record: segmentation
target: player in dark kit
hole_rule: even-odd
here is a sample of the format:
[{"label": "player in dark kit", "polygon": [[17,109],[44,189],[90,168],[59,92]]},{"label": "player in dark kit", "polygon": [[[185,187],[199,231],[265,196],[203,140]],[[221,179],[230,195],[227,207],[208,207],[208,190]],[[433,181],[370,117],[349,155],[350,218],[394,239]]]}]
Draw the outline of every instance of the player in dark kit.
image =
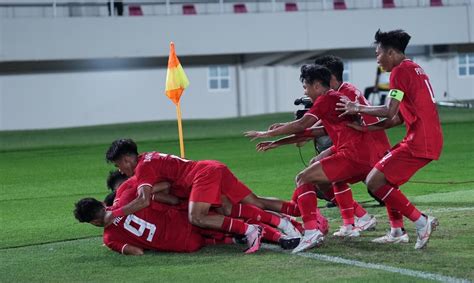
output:
[{"label": "player in dark kit", "polygon": [[[378,30],[375,35],[377,63],[385,70],[391,72],[390,79],[390,90],[387,104],[380,106],[365,106],[355,101],[343,98],[338,105],[338,110],[343,111],[342,115],[365,114],[387,118],[372,125],[364,126],[350,124],[351,127],[361,131],[371,131],[385,129],[404,123],[407,131],[405,138],[391,149],[374,167],[367,178],[367,186],[375,195],[383,200],[387,206],[401,213],[415,223],[417,234],[415,249],[420,249],[426,246],[432,232],[439,223],[436,218],[422,214],[404,195],[398,187],[405,183],[420,169],[433,160],[438,160],[442,150],[443,140],[442,132],[433,92],[429,79],[421,67],[406,57],[404,53],[411,36],[402,30],[397,30],[386,32]],[[392,243],[403,242],[404,232],[399,227],[392,227],[391,232],[385,236],[373,241],[381,243]],[[392,225],[397,221],[391,221]]]}]

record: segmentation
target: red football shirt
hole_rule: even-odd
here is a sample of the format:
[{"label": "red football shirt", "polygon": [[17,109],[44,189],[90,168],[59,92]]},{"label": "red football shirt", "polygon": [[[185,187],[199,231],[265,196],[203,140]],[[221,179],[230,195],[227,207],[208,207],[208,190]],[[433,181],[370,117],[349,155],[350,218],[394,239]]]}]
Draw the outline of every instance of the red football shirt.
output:
[{"label": "red football shirt", "polygon": [[374,139],[370,134],[355,130],[347,126],[347,124],[353,122],[357,117],[348,115],[340,117],[339,118],[340,112],[335,110],[342,94],[333,90],[329,90],[328,92],[318,97],[309,111],[304,115],[311,115],[321,120],[324,127],[334,144],[336,151],[342,154],[348,158],[356,162],[372,166],[379,160],[382,153],[378,152],[378,147],[374,147]]},{"label": "red football shirt", "polygon": [[197,250],[204,245],[204,240],[202,236],[199,232],[199,228],[195,227],[189,223],[187,212],[170,208],[159,213],[153,209],[148,207],[128,216],[115,218],[113,223],[104,228],[103,240],[105,245],[115,251],[122,253],[125,245],[129,244],[144,249],[148,249],[161,251],[184,252],[192,252]]},{"label": "red football shirt", "polygon": [[137,181],[135,176],[132,176],[121,184],[117,189],[115,198],[113,204],[114,207],[122,207],[130,202],[136,198],[137,194]]},{"label": "red football shirt", "polygon": [[169,154],[165,154],[157,152],[148,152],[141,155],[140,154],[137,166],[135,170],[135,175],[137,179],[138,188],[144,185],[152,186],[157,183],[166,181],[172,184],[171,192],[179,198],[188,198],[191,190],[192,180],[188,174],[198,162],[185,159]]},{"label": "red football shirt", "polygon": [[[343,82],[337,91],[348,98],[352,101],[356,100],[362,105],[370,105],[370,104],[358,89],[353,85],[347,82]],[[373,138],[375,142],[375,146],[377,146],[377,149],[382,155],[379,157],[382,158],[386,151],[390,150],[390,143],[388,138],[384,130],[374,131],[369,133]],[[365,114],[362,114],[361,116],[363,124],[367,125],[378,122],[380,120],[377,117]]]},{"label": "red football shirt", "polygon": [[422,68],[417,64],[410,60],[406,59],[392,70],[390,77],[390,88],[401,90],[404,94],[399,110],[406,126],[407,133],[402,142],[406,144],[414,156],[423,158],[434,159],[438,159],[441,153],[443,142],[442,132],[433,92],[429,79]]}]

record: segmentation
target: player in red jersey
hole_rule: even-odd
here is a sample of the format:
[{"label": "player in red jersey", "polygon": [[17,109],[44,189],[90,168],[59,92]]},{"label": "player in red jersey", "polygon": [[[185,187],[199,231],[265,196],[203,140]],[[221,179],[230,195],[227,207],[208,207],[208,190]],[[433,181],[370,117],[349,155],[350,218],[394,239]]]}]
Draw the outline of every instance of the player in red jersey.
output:
[{"label": "player in red jersey", "polygon": [[[257,250],[260,244],[261,232],[261,227],[254,225],[249,225],[227,213],[230,217],[216,214],[208,215],[210,207],[218,207],[222,205],[223,199],[228,200],[233,204],[241,203],[246,204],[260,204],[257,197],[242,183],[235,177],[225,165],[217,161],[193,161],[180,158],[172,155],[155,152],[145,153],[139,156],[137,151],[136,144],[131,140],[116,140],[107,152],[107,159],[115,164],[124,173],[128,176],[135,174],[138,182],[138,195],[135,200],[123,207],[116,209],[107,215],[107,220],[111,221],[114,217],[130,214],[149,205],[152,191],[151,184],[166,181],[172,183],[172,193],[178,197],[189,197],[189,219],[191,223],[203,228],[220,229],[224,231],[244,235],[248,238],[249,248],[248,252],[253,252]],[[274,224],[286,232],[290,230],[297,232],[289,220],[272,217],[279,222]]]},{"label": "player in red jersey", "polygon": [[[341,58],[330,55],[317,57],[314,62],[317,65],[321,65],[329,69],[331,73],[330,87],[345,96],[351,99],[357,99],[361,104],[368,105],[368,102],[358,89],[353,85],[343,81],[343,76],[344,66]],[[316,127],[312,129],[308,129],[303,132],[271,142],[262,142],[257,145],[257,151],[264,151],[281,145],[301,142],[307,139],[313,139],[321,135],[325,135],[325,131],[321,128]],[[362,231],[374,228],[376,224],[376,218],[371,216],[356,202],[354,202],[354,213],[356,217],[355,226]],[[387,152],[390,146],[387,136],[383,130],[378,132],[373,132],[375,146],[379,147],[378,152]],[[330,185],[328,189],[319,188],[319,191],[323,193],[326,200],[335,201],[334,189]],[[335,151],[335,146],[322,152],[313,159],[311,163],[318,161],[330,155]],[[378,118],[368,115],[361,117],[361,123],[365,124],[377,122]],[[345,212],[345,216],[351,218],[351,210]],[[347,185],[343,190],[350,189]],[[341,233],[336,232],[338,236]]]},{"label": "player in red jersey", "polygon": [[[263,239],[272,242],[276,242],[284,249],[291,249],[297,246],[299,242],[299,238],[294,235],[284,235],[274,227],[281,227],[280,223],[288,221],[275,214],[264,211],[254,206],[246,204],[235,204],[230,210],[230,215],[231,217],[244,219],[248,224],[256,224],[264,227]],[[116,188],[116,197],[113,203],[113,209],[125,206],[136,198],[138,182],[135,175],[125,180],[121,174],[111,172],[108,178],[108,183],[113,183]],[[188,212],[188,200],[184,199],[180,200],[171,194],[162,195],[163,190],[170,190],[171,186],[166,181],[153,185],[153,191],[161,191],[152,195],[152,202],[150,202],[150,207],[159,211],[163,211],[163,207],[169,209],[173,209]],[[224,214],[222,210],[213,209],[212,213]],[[170,204],[172,206],[163,206],[162,203]]]},{"label": "player in red jersey", "polygon": [[[378,30],[375,35],[377,63],[385,70],[391,72],[390,83],[389,101],[386,105],[378,106],[365,106],[355,101],[343,99],[338,104],[338,110],[344,111],[341,115],[361,113],[386,118],[386,119],[368,126],[361,126],[352,124],[349,126],[362,131],[369,131],[385,129],[404,123],[407,131],[405,138],[377,163],[367,178],[367,186],[373,193],[384,201],[388,207],[398,210],[406,217],[415,223],[417,234],[415,249],[420,249],[426,246],[432,232],[439,223],[436,218],[422,214],[399,190],[399,186],[405,183],[420,169],[433,160],[437,160],[441,153],[443,142],[442,132],[433,92],[429,79],[421,67],[406,57],[404,53],[411,36],[402,30],[397,30],[386,32]],[[375,242],[390,243],[403,242],[404,233],[396,227],[392,227],[391,233],[385,236],[374,240]]]},{"label": "player in red jersey", "polygon": [[[305,227],[305,232],[300,244],[293,252],[298,252],[313,247],[321,242],[322,236],[316,225],[316,209],[317,200],[313,185],[333,184],[336,194],[338,204],[342,215],[351,210],[353,215],[353,205],[352,192],[345,187],[346,181],[357,182],[363,180],[381,154],[373,145],[374,141],[372,136],[351,129],[347,130],[346,124],[355,120],[358,117],[338,117],[339,113],[335,109],[341,94],[330,88],[331,73],[326,67],[314,65],[304,65],[301,69],[300,79],[305,90],[305,95],[309,96],[314,102],[313,106],[302,119],[308,120],[308,125],[313,125],[318,119],[322,122],[324,129],[334,142],[336,152],[314,163],[297,175],[297,187],[294,196],[300,210]],[[264,132],[250,131],[245,134],[252,138],[267,137],[300,132],[304,130],[296,126],[302,123],[291,122],[282,126]],[[347,227],[347,235],[359,233],[354,228],[354,218],[347,217],[348,223],[342,227]]]}]

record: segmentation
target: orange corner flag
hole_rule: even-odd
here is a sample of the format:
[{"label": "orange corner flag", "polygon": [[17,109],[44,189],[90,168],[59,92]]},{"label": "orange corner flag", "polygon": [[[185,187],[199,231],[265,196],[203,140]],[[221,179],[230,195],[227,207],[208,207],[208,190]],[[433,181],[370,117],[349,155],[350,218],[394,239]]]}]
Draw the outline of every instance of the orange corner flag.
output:
[{"label": "orange corner flag", "polygon": [[170,51],[169,56],[167,73],[166,80],[166,95],[172,100],[174,104],[178,105],[182,94],[185,88],[189,87],[189,81],[176,55],[175,50],[175,46],[172,41],[170,44]]}]

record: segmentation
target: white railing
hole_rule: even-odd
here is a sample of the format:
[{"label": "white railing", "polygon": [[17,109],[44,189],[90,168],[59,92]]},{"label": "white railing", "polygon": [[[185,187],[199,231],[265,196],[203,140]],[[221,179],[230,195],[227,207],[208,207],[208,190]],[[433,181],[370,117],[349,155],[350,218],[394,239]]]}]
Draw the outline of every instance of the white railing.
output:
[{"label": "white railing", "polygon": [[[244,4],[246,13],[266,13],[294,11],[296,6],[296,11],[335,10],[334,0],[240,0],[123,0],[123,16],[141,15],[146,16],[157,16],[186,14],[182,5],[191,5],[193,9],[187,14],[194,14],[199,15],[210,14],[235,13],[235,4]],[[41,17],[98,17],[117,16],[117,6],[114,10],[113,2],[106,0],[73,0],[0,0],[0,18]],[[345,9],[383,9],[382,0],[345,0]],[[431,0],[394,0],[395,8],[422,7],[430,7]],[[474,0],[442,0],[443,6],[459,6],[472,5]],[[110,13],[111,9],[114,13]]]}]

